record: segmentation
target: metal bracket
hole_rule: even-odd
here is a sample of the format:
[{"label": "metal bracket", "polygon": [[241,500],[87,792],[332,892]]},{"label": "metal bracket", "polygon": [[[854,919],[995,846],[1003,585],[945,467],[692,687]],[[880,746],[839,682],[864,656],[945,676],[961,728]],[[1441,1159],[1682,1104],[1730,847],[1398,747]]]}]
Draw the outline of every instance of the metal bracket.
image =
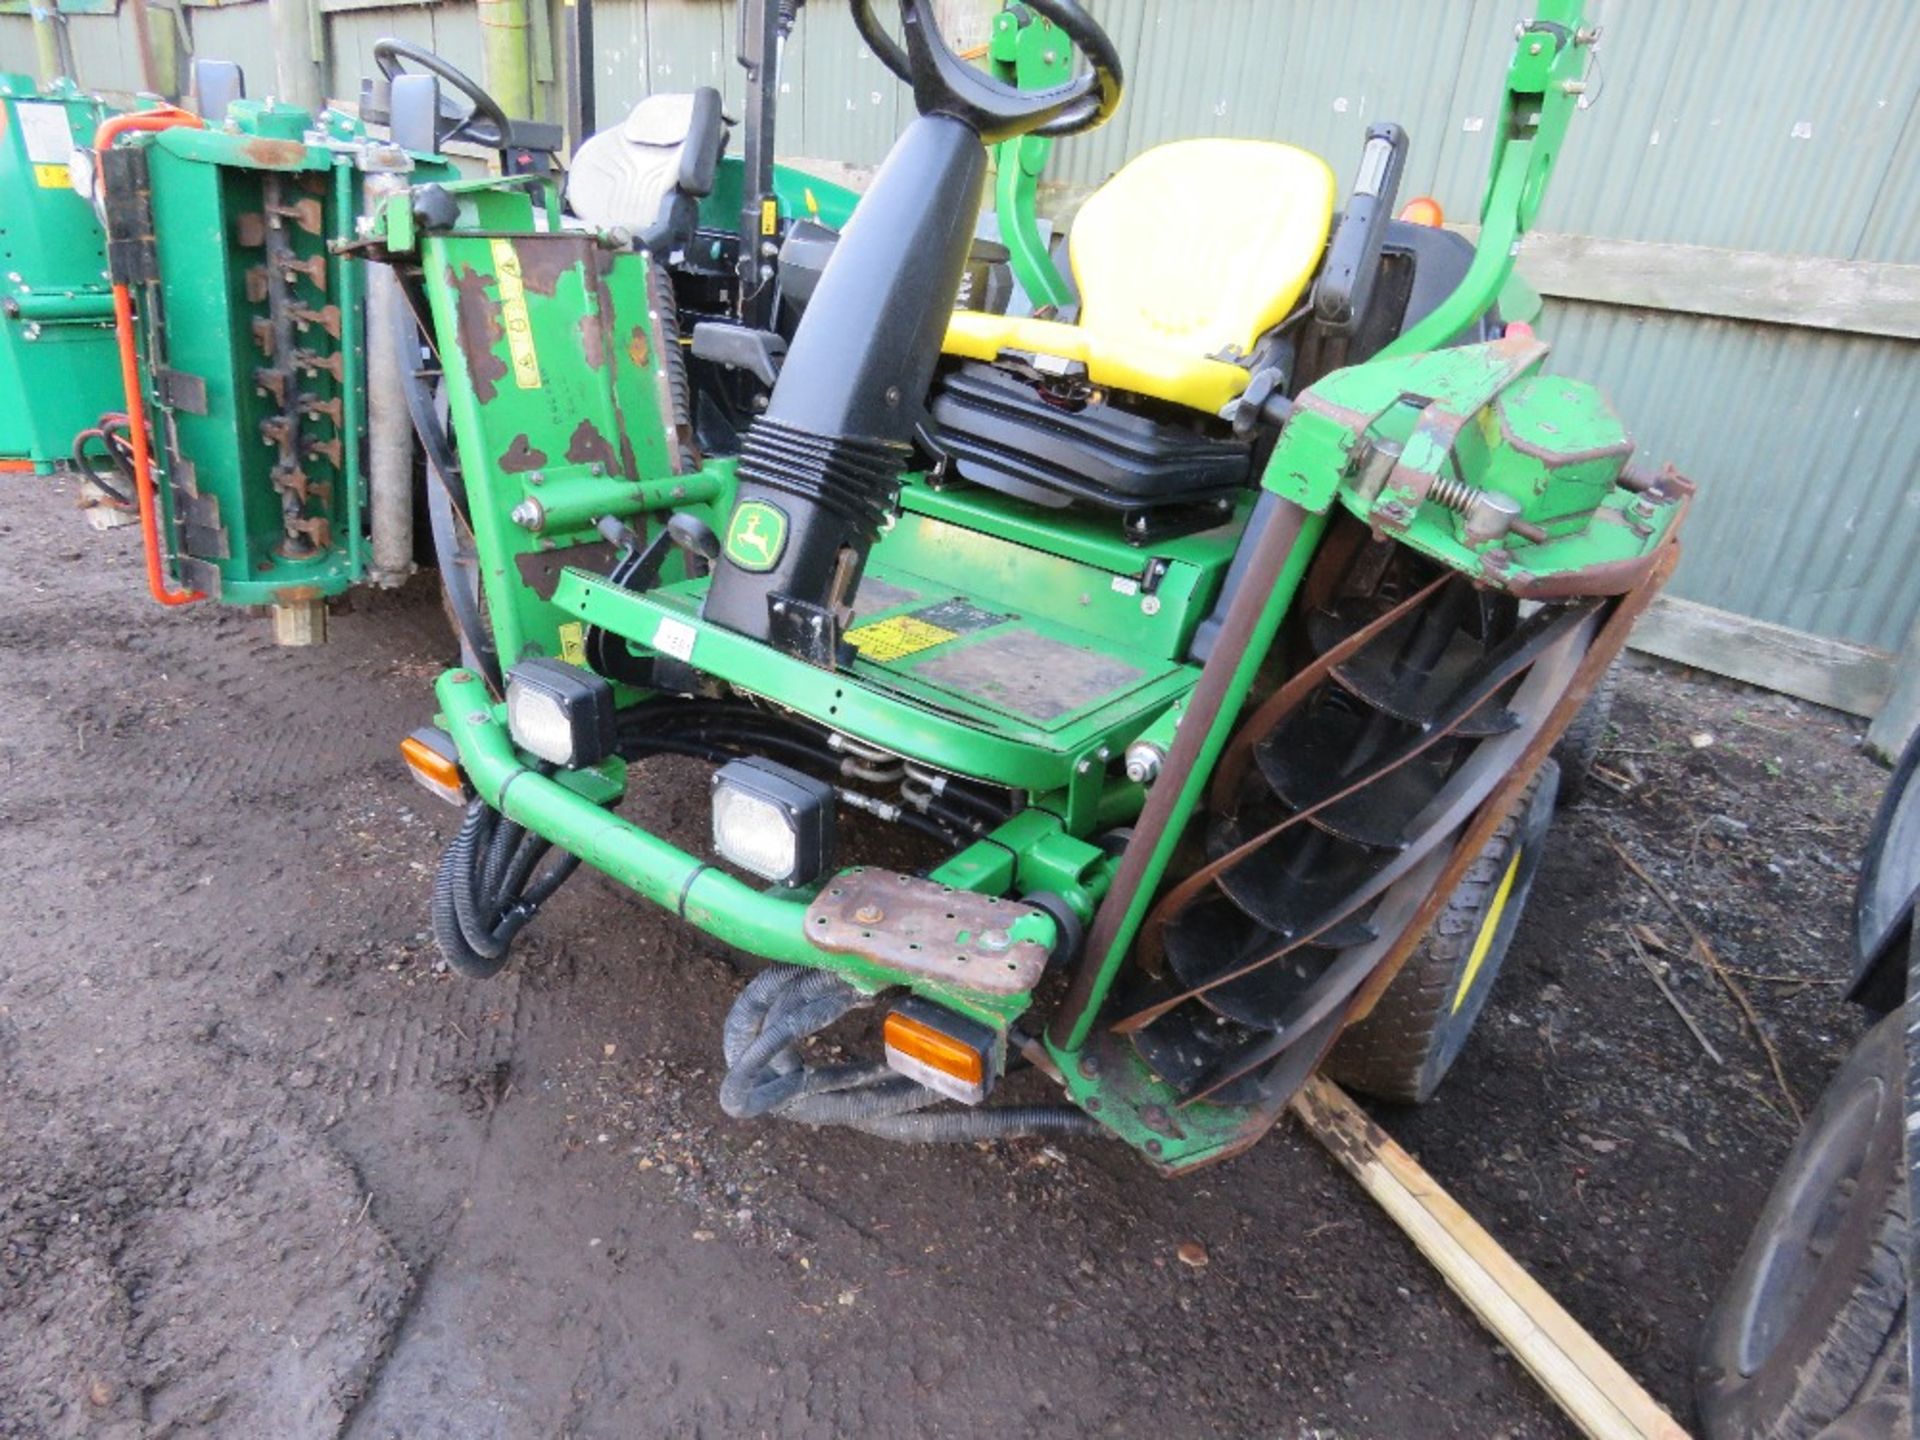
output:
[{"label": "metal bracket", "polygon": [[813,604],[788,595],[775,594],[768,597],[769,621],[769,638],[777,649],[824,669],[836,669],[840,644],[840,626],[837,618],[828,607]]},{"label": "metal bracket", "polygon": [[806,911],[805,934],[815,947],[832,954],[850,954],[905,973],[995,995],[1025,994],[1037,983],[1048,960],[1048,947],[1035,941],[1018,939],[1010,932],[1017,921],[1043,912],[1016,902],[957,889],[888,870],[855,867],[834,877]]},{"label": "metal bracket", "polygon": [[182,371],[168,368],[154,371],[154,387],[160,403],[172,409],[196,416],[208,415],[208,395],[206,381],[201,377]]},{"label": "metal bracket", "polygon": [[515,564],[522,582],[543,601],[551,601],[563,571],[568,568],[577,568],[606,577],[613,569],[619,553],[614,546],[604,541],[594,541],[548,550],[541,550],[514,556]]}]

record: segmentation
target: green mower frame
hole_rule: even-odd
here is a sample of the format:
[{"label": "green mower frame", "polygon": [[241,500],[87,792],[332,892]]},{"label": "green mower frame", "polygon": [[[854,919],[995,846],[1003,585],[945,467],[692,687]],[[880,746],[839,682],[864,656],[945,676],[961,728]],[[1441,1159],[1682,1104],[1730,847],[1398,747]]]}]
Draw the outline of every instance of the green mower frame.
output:
[{"label": "green mower frame", "polygon": [[[650,254],[624,231],[571,224],[556,185],[528,176],[413,186],[383,200],[356,248],[396,267],[418,313],[451,433],[423,436],[467,535],[477,588],[465,663],[437,681],[438,718],[407,746],[416,773],[468,809],[436,889],[435,931],[455,968],[484,976],[575,863],[588,864],[726,944],[773,963],[729,1021],[727,1108],[925,1139],[1101,1127],[1173,1172],[1234,1154],[1262,1136],[1312,1070],[1351,1045],[1479,857],[1510,838],[1559,742],[1674,564],[1691,485],[1630,466],[1631,440],[1593,387],[1543,372],[1546,344],[1492,318],[1574,112],[1590,41],[1577,0],[1543,0],[1517,33],[1473,255],[1449,293],[1379,343],[1301,308],[1243,356],[1244,389],[1226,413],[1178,415],[1022,353],[968,371],[939,353],[937,321],[958,286],[991,143],[1004,256],[1034,309],[1073,303],[1031,214],[1049,136],[1099,124],[1120,101],[1120,71],[1099,28],[1069,0],[1009,4],[982,71],[946,53],[924,0],[903,0],[904,48],[854,7],[876,52],[913,84],[922,115],[864,197],[769,162],[770,135],[749,142],[747,170],[724,161],[692,238]],[[1168,445],[1201,441],[1246,457],[1248,479],[1205,517],[1045,503],[982,483],[945,441],[966,374],[1144,426]],[[713,760],[730,812],[760,817],[714,855],[694,855],[620,814],[632,759],[662,752]],[[938,838],[944,855],[914,875],[809,854],[835,813],[857,812]],[[804,1037],[870,1000],[888,1006],[888,1066],[811,1066]],[[806,225],[840,233],[798,323],[748,282],[785,279],[786,245]],[[999,1073],[1027,1062],[1053,1080],[1067,1105],[929,1113],[942,1096],[980,1100]],[[1372,148],[1346,217],[1377,264],[1385,208]],[[984,1066],[970,1092],[896,1036],[931,1033]],[[739,858],[765,842],[793,861],[785,884]],[[1492,974],[1481,945],[1441,1026]],[[743,34],[775,37],[776,7],[750,0]],[[1094,64],[1072,80],[1068,41]]]}]

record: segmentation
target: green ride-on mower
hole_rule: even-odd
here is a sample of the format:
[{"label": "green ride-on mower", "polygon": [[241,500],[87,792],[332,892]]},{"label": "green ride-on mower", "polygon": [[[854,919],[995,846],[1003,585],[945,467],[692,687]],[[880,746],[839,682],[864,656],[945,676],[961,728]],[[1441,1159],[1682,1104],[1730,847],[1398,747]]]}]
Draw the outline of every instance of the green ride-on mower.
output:
[{"label": "green ride-on mower", "polygon": [[[746,0],[746,155],[732,160],[717,93],[653,97],[579,150],[565,188],[542,176],[411,185],[373,210],[357,250],[395,267],[422,327],[404,336],[420,434],[445,498],[442,562],[465,659],[437,682],[438,718],[403,746],[417,777],[466,811],[434,886],[433,931],[454,970],[486,977],[568,873],[585,862],[687,923],[764,962],[726,1022],[723,1108],[920,1140],[1109,1130],[1171,1173],[1234,1154],[1257,1141],[1316,1067],[1383,1098],[1426,1099],[1461,1049],[1521,913],[1556,799],[1588,762],[1608,664],[1673,566],[1690,484],[1632,466],[1630,438],[1593,387],[1543,372],[1547,346],[1494,312],[1576,106],[1589,43],[1577,0],[1544,0],[1517,32],[1477,240],[1393,217],[1408,141],[1397,125],[1372,126],[1346,196],[1322,160],[1279,143],[1198,139],[1148,150],[1084,201],[1057,270],[1030,207],[1047,144],[1109,121],[1125,90],[1114,43],[1073,0],[1022,0],[998,15],[984,66],[958,59],[937,30],[932,0],[901,0],[899,39],[853,0],[862,39],[911,90],[919,113],[860,196],[770,162],[778,50],[792,7]],[[711,850],[694,855],[620,812],[634,761],[661,754],[711,762]],[[808,1038],[870,1006],[865,1062],[824,1064]],[[912,869],[842,862],[835,840],[892,826]],[[996,1081],[1028,1065],[1059,1089],[1051,1104],[994,1105]],[[993,153],[998,244],[976,239]]]}]

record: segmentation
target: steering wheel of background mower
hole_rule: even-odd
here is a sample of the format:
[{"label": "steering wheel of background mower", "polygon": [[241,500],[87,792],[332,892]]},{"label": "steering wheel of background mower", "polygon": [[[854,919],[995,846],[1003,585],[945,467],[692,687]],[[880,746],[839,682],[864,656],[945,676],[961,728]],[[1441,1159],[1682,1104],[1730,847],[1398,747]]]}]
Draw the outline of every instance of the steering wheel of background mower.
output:
[{"label": "steering wheel of background mower", "polygon": [[971,126],[988,144],[1026,133],[1054,137],[1082,133],[1107,121],[1119,106],[1124,85],[1119,57],[1109,37],[1075,0],[1025,0],[1030,9],[1056,25],[1088,60],[1090,72],[1051,90],[1022,91],[997,80],[957,57],[943,40],[934,15],[933,0],[900,0],[905,49],[891,38],[873,15],[872,0],[852,0],[852,15],[861,36],[886,67],[912,87],[920,114],[948,114]]},{"label": "steering wheel of background mower", "polygon": [[373,48],[373,58],[383,76],[390,81],[408,72],[407,62],[445,81],[469,101],[468,109],[442,115],[457,122],[439,139],[443,144],[462,137],[488,149],[506,150],[512,125],[501,105],[469,76],[432,52],[408,42],[390,38],[377,41]]}]

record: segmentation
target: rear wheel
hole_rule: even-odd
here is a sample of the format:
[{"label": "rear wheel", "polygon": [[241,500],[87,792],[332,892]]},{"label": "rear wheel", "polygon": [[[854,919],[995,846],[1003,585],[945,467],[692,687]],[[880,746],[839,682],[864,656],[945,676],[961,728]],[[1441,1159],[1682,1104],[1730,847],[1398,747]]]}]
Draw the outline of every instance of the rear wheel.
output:
[{"label": "rear wheel", "polygon": [[1487,999],[1518,924],[1539,865],[1559,788],[1558,769],[1550,759],[1526,788],[1459,883],[1431,930],[1366,1018],[1344,1032],[1327,1061],[1327,1072],[1346,1086],[1377,1099],[1416,1104],[1429,1100],[1457,1059]]},{"label": "rear wheel", "polygon": [[1789,1155],[1739,1263],[1708,1321],[1696,1372],[1696,1397],[1705,1434],[1715,1440],[1829,1440],[1842,1435],[1906,1433],[1905,1270],[1908,1218],[1902,1163],[1902,1017],[1898,1011],[1876,1024],[1842,1063]]},{"label": "rear wheel", "polygon": [[1595,763],[1609,731],[1618,684],[1619,668],[1617,663],[1609,667],[1592,693],[1577,712],[1553,749],[1552,756],[1560,770],[1559,804],[1570,804],[1578,801],[1588,792]]}]

